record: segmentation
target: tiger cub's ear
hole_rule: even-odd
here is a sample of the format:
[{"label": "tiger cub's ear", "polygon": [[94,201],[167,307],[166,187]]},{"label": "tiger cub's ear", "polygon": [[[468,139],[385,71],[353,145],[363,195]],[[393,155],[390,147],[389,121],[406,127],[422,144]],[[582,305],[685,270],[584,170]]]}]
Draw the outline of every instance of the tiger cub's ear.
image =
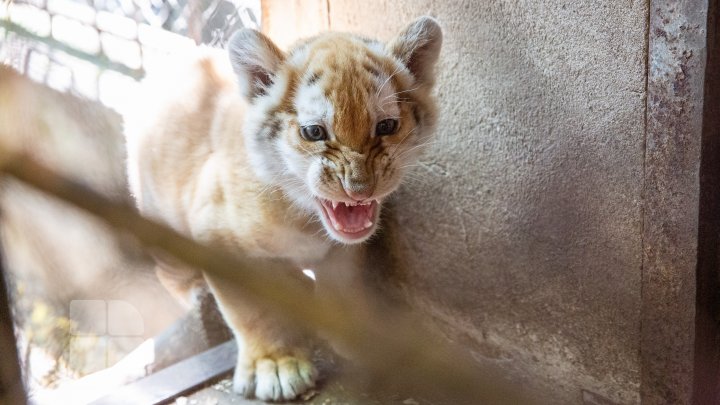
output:
[{"label": "tiger cub's ear", "polygon": [[284,53],[267,37],[260,32],[250,29],[242,29],[233,34],[228,43],[229,58],[233,69],[236,74],[241,91],[246,98],[250,99],[263,94],[272,83],[277,70],[285,57]]},{"label": "tiger cub's ear", "polygon": [[439,55],[442,43],[442,30],[437,21],[433,17],[425,16],[417,19],[404,28],[398,36],[387,44],[387,50],[404,63],[413,75],[419,85],[433,86],[434,81],[434,67]]}]

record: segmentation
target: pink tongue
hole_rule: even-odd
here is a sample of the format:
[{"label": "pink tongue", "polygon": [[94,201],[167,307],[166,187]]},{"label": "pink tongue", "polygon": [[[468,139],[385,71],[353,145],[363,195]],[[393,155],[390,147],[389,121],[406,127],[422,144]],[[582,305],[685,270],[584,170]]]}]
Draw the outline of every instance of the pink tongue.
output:
[{"label": "pink tongue", "polygon": [[367,228],[366,224],[371,218],[371,213],[372,205],[356,206],[348,206],[342,203],[340,203],[336,208],[332,209],[331,217],[333,216],[335,227],[349,232],[362,230]]}]

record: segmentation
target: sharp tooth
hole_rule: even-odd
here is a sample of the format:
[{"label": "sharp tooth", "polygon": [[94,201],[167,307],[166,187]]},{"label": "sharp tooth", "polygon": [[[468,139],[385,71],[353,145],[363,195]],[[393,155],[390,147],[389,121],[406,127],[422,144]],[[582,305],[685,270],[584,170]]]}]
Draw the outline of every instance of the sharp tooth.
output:
[{"label": "sharp tooth", "polygon": [[372,226],[373,224],[373,222],[368,219],[366,219],[364,225],[364,229],[366,229]]},{"label": "sharp tooth", "polygon": [[333,200],[332,203],[333,210],[335,210],[337,208],[338,204],[338,202]]}]

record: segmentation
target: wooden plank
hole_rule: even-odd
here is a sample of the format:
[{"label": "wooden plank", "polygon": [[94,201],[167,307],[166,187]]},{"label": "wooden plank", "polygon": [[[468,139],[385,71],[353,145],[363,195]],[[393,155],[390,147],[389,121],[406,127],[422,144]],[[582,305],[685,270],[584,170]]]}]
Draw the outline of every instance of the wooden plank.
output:
[{"label": "wooden plank", "polygon": [[237,353],[237,347],[235,341],[231,340],[202,353],[171,366],[131,384],[125,386],[103,397],[91,402],[91,405],[112,405],[141,404],[153,405],[169,401],[233,370],[236,363]]}]

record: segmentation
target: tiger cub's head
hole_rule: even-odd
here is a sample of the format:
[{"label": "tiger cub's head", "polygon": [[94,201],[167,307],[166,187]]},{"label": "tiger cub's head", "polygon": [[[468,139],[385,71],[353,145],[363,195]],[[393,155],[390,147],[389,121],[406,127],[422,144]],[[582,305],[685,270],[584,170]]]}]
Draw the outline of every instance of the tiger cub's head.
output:
[{"label": "tiger cub's head", "polygon": [[263,181],[280,186],[295,204],[316,214],[331,237],[343,243],[358,243],[372,235],[376,228],[383,200],[399,186],[405,172],[416,162],[432,134],[436,121],[436,107],[432,92],[435,65],[441,48],[442,32],[437,22],[429,17],[422,17],[409,25],[394,39],[387,44],[345,33],[327,33],[299,42],[287,53],[282,52],[264,34],[251,30],[240,30],[229,41],[229,56],[243,94],[251,104],[246,116],[244,132],[252,166]]}]

